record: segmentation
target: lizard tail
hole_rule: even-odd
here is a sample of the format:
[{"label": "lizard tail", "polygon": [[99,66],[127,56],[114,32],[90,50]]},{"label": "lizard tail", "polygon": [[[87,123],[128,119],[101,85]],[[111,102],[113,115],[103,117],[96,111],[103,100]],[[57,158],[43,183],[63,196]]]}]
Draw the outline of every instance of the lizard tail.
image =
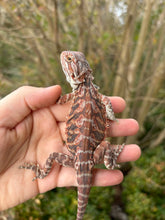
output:
[{"label": "lizard tail", "polygon": [[92,185],[80,185],[82,186],[78,186],[78,200],[77,215],[77,220],[82,220],[86,209],[86,207],[88,203],[89,194],[91,186]]},{"label": "lizard tail", "polygon": [[81,161],[80,160],[77,162],[77,166],[75,165],[77,169],[77,174],[78,192],[78,199],[77,216],[77,220],[82,220],[85,212],[88,201],[90,191],[92,183],[92,169],[94,165],[94,162],[90,159],[90,154],[88,155],[89,152],[87,150],[87,154],[85,151],[80,154],[76,156],[80,159],[84,159]]}]

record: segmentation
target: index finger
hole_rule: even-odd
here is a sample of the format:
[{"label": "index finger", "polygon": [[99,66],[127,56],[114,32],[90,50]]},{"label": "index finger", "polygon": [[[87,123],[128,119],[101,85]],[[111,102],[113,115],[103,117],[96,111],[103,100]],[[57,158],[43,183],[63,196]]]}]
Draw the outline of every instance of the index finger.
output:
[{"label": "index finger", "polygon": [[112,96],[114,97],[109,97],[109,98],[111,102],[114,113],[118,113],[122,112],[125,108],[126,104],[124,99],[120,97],[116,96]]}]

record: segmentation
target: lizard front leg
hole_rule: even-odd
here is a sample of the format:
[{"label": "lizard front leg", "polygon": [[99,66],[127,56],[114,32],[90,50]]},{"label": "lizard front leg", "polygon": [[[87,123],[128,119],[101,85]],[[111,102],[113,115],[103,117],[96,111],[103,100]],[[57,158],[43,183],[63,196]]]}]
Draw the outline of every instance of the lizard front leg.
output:
[{"label": "lizard front leg", "polygon": [[74,162],[73,157],[70,156],[66,154],[57,152],[52,152],[47,159],[45,164],[43,168],[40,167],[39,164],[31,163],[26,163],[20,166],[19,165],[19,169],[30,169],[34,172],[36,176],[33,179],[33,181],[38,178],[41,179],[45,178],[50,172],[54,161],[66,167],[74,167]]},{"label": "lizard front leg", "polygon": [[100,94],[101,95],[101,99],[104,105],[105,105],[106,111],[107,119],[114,121],[118,121],[117,120],[115,117],[113,110],[112,105],[110,100],[107,96]]},{"label": "lizard front leg", "polygon": [[66,94],[62,96],[58,99],[57,104],[63,104],[67,103],[67,102],[72,100],[74,96],[74,93],[69,93],[67,94]]},{"label": "lizard front leg", "polygon": [[103,159],[104,161],[104,163],[107,169],[114,169],[115,167],[119,167],[119,165],[117,163],[118,156],[119,156],[123,149],[125,145],[126,144],[122,144],[122,146],[112,147],[108,141],[103,141],[96,149],[94,153],[94,163],[97,164],[101,163]]}]

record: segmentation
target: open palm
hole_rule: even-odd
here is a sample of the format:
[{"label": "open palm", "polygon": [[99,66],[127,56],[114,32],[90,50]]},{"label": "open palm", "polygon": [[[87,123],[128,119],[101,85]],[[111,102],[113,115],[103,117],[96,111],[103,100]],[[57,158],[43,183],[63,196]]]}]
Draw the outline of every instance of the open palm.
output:
[{"label": "open palm", "polygon": [[[31,198],[39,193],[42,193],[56,187],[69,186],[77,185],[75,169],[63,167],[56,163],[54,163],[53,169],[45,179],[32,182],[35,173],[17,168],[25,162],[38,162],[42,167],[51,152],[60,152],[69,153],[64,145],[65,136],[64,132],[65,128],[65,120],[69,110],[70,104],[61,105],[55,104],[61,93],[61,88],[57,86],[47,88],[22,87],[12,93],[0,101],[0,183],[0,211],[16,205],[26,200]],[[123,177],[122,173],[118,170],[101,170],[95,169],[93,184],[95,185],[102,186],[118,184],[122,181]],[[107,132],[107,136],[123,136],[134,135],[138,129],[138,125],[136,121],[132,119],[121,119],[118,123],[116,122],[112,124],[111,128]],[[140,156],[140,150],[137,145],[126,145],[119,158],[119,162],[135,160]],[[120,98],[114,96],[111,100],[115,112],[120,112],[124,110],[125,102]]]}]

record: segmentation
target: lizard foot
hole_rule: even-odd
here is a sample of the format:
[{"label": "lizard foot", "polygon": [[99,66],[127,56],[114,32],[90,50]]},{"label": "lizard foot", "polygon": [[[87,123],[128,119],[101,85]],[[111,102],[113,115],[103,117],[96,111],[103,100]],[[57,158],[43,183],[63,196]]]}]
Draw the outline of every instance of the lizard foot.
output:
[{"label": "lizard foot", "polygon": [[37,179],[37,178],[42,179],[48,175],[48,171],[47,173],[44,169],[40,168],[39,164],[33,163],[24,163],[23,165],[19,166],[19,169],[29,169],[33,171],[35,171],[33,172],[37,175],[31,180],[33,181]]},{"label": "lizard foot", "polygon": [[125,145],[126,144],[122,144],[122,146],[118,145],[117,148],[111,148],[113,147],[106,149],[104,157],[104,163],[107,169],[114,169],[115,167],[119,168],[120,166],[121,165],[117,164],[117,161],[118,157],[122,151]]}]

